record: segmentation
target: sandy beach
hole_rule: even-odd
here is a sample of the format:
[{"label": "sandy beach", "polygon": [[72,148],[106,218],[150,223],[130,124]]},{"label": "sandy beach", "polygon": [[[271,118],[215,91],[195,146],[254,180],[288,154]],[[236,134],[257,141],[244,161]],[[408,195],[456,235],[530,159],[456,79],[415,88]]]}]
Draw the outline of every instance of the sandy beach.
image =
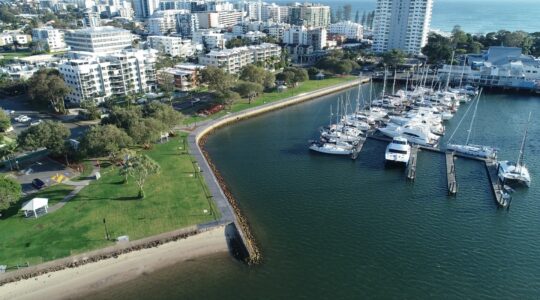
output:
[{"label": "sandy beach", "polygon": [[59,271],[49,273],[32,278],[0,286],[0,299],[58,299],[75,298],[79,295],[83,295],[98,289],[102,289],[112,285],[131,280],[145,273],[151,272],[171,264],[199,257],[228,251],[224,227],[223,226],[183,239],[167,243],[154,248],[150,248],[123,254],[115,258],[111,258],[88,264],[75,268],[69,268]]}]

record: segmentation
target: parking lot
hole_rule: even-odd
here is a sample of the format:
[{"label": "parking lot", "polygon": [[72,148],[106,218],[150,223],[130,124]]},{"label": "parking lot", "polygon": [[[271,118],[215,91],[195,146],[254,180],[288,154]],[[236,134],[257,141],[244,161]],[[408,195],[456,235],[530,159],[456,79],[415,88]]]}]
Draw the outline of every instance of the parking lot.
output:
[{"label": "parking lot", "polygon": [[60,183],[79,174],[69,169],[67,169],[60,163],[49,158],[45,157],[38,160],[23,163],[14,162],[15,167],[19,167],[20,171],[15,172],[16,178],[21,185],[24,193],[31,193],[37,191],[32,185],[32,181],[37,178],[44,182],[48,186],[58,183]]}]

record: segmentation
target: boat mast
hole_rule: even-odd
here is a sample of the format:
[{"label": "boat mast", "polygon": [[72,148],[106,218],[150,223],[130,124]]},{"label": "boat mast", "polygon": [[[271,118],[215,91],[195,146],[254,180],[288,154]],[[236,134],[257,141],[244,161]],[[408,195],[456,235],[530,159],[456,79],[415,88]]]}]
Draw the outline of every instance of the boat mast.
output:
[{"label": "boat mast", "polygon": [[[468,106],[466,111],[465,112],[454,130],[450,136],[447,142],[447,144],[450,144],[456,132],[457,132],[465,118],[466,118],[469,112],[473,105],[472,104]],[[480,90],[479,96],[482,90]]]},{"label": "boat mast", "polygon": [[462,87],[462,83],[464,75],[465,69],[466,56],[467,57],[466,55],[463,61],[462,70],[460,79],[459,84],[459,89],[463,88]]},{"label": "boat mast", "polygon": [[472,129],[475,119],[477,111],[478,103],[479,103],[482,90],[481,90],[477,99],[474,110],[472,118],[468,132],[468,133],[465,145],[468,145],[469,143],[470,136],[472,131]]},{"label": "boat mast", "polygon": [[521,169],[521,168],[523,164],[524,154],[524,150],[526,139],[527,138],[528,130],[531,118],[531,112],[529,112],[529,115],[527,125],[526,127],[524,136],[521,144],[520,151],[520,152],[516,166]]},{"label": "boat mast", "polygon": [[447,91],[449,86],[451,73],[452,73],[454,59],[455,51],[453,51],[452,54],[450,68],[449,72],[448,72],[446,84],[445,91]]}]

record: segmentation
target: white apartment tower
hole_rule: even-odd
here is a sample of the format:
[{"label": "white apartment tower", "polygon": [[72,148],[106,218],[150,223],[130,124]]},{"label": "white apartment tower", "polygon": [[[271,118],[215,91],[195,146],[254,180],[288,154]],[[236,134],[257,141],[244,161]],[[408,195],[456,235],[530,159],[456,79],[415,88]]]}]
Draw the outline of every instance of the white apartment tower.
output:
[{"label": "white apartment tower", "polygon": [[388,51],[394,49],[399,49],[410,54],[421,54],[421,49],[427,42],[427,37],[429,30],[431,19],[433,0],[377,0],[374,22],[374,30],[373,34],[374,38],[373,46],[373,50],[379,53]]}]

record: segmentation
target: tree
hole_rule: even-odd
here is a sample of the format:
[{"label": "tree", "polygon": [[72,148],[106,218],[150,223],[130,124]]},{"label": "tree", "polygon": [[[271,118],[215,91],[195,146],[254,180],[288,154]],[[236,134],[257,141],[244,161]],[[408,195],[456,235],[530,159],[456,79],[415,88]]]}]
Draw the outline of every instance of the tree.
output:
[{"label": "tree", "polygon": [[108,125],[99,125],[91,127],[82,138],[79,147],[85,154],[94,157],[109,155],[111,155],[123,148],[128,147],[133,144],[133,140],[125,132],[114,125],[110,124]]},{"label": "tree", "polygon": [[131,166],[130,159],[133,157],[137,155],[135,151],[127,148],[123,148],[118,151],[112,154],[114,160],[117,162],[121,163],[121,167],[119,171],[119,174],[124,177],[124,183],[127,184],[131,169],[132,165]]},{"label": "tree", "polygon": [[235,78],[222,69],[213,66],[209,66],[202,70],[201,73],[202,81],[207,84],[210,90],[218,92],[223,92],[230,89],[234,84]]},{"label": "tree", "polygon": [[276,75],[276,79],[280,81],[282,81],[288,86],[292,86],[296,83],[295,78],[295,73],[291,71],[285,71],[284,69],[284,71]]},{"label": "tree", "polygon": [[268,90],[273,89],[275,86],[275,81],[276,79],[274,73],[267,71],[266,70],[265,75],[262,84],[265,89]]},{"label": "tree", "polygon": [[238,101],[242,98],[241,97],[237,92],[229,90],[225,90],[225,91],[217,93],[216,95],[216,99],[218,103],[228,106],[232,105],[234,102]]},{"label": "tree", "polygon": [[275,75],[271,72],[266,70],[262,67],[259,67],[255,65],[251,64],[247,65],[241,70],[239,78],[244,81],[248,81],[257,83],[263,86],[264,88],[269,89],[273,88],[275,84]]},{"label": "tree", "polygon": [[85,100],[87,101],[82,101],[80,105],[80,107],[86,110],[82,113],[82,116],[86,118],[88,120],[96,120],[100,118],[101,114],[101,112],[99,108],[94,101],[90,100]]},{"label": "tree", "polygon": [[4,111],[0,109],[0,132],[4,132],[11,127],[11,123],[10,118]]},{"label": "tree", "polygon": [[428,57],[428,63],[433,64],[444,63],[448,62],[451,58],[452,54],[452,44],[451,40],[441,35],[432,33],[428,37],[428,42],[426,46],[422,48],[422,53]]},{"label": "tree", "polygon": [[20,148],[27,150],[35,150],[42,147],[47,148],[51,154],[56,155],[66,154],[65,140],[71,135],[69,129],[63,124],[59,122],[47,120],[35,126],[31,126],[25,130],[18,136],[17,141]]},{"label": "tree", "polygon": [[157,142],[163,132],[167,130],[166,126],[160,121],[156,119],[152,118],[143,118],[145,119],[140,119],[136,122],[132,123],[130,127],[127,130],[128,135],[132,138],[134,142],[138,144],[143,145],[148,148],[152,142]]},{"label": "tree", "polygon": [[382,57],[383,59],[383,63],[390,67],[394,68],[395,69],[399,65],[403,64],[405,62],[406,54],[402,51],[398,49],[393,49],[389,51],[384,53],[383,53]]},{"label": "tree", "polygon": [[4,210],[10,207],[14,203],[22,196],[22,192],[21,185],[14,179],[5,176],[0,177],[0,211]]},{"label": "tree", "polygon": [[127,130],[135,123],[139,121],[143,116],[142,110],[138,107],[131,107],[125,108],[116,106],[112,108],[106,118],[102,119],[101,123],[105,125],[106,124],[113,124],[120,128]]},{"label": "tree", "polygon": [[130,177],[134,178],[136,183],[139,188],[139,193],[138,195],[141,199],[145,197],[144,188],[145,183],[148,176],[159,173],[160,169],[159,164],[146,155],[137,155],[130,158],[127,162],[128,166],[127,171]]},{"label": "tree", "polygon": [[251,103],[252,99],[256,97],[258,95],[263,92],[263,86],[260,84],[253,82],[241,81],[235,86],[234,90],[240,94],[243,98],[247,98],[249,99],[249,103]]},{"label": "tree", "polygon": [[241,38],[233,38],[231,39],[226,41],[226,48],[228,49],[250,45],[250,41],[249,39]]},{"label": "tree", "polygon": [[45,102],[50,104],[50,105],[56,112],[64,114],[66,112],[64,102],[64,98],[71,90],[65,83],[57,70],[51,69],[42,69],[35,72],[28,81],[29,91],[28,89],[29,95],[34,102]]},{"label": "tree", "polygon": [[175,79],[173,75],[169,73],[165,72],[160,72],[158,77],[159,79],[159,86],[162,91],[163,92],[165,97],[172,107],[172,102],[173,94],[175,90]]},{"label": "tree", "polygon": [[[9,143],[4,144],[4,146],[0,148],[0,158],[5,159],[8,161],[10,168],[10,170],[13,170],[13,166],[11,160],[12,160],[12,156],[15,152],[16,153],[17,148],[17,144],[13,142]],[[1,139],[1,135],[0,137]]]},{"label": "tree", "polygon": [[153,118],[161,121],[169,131],[172,128],[177,125],[182,123],[183,115],[170,106],[160,103],[156,101],[153,101],[144,107],[144,115],[147,117]]}]

